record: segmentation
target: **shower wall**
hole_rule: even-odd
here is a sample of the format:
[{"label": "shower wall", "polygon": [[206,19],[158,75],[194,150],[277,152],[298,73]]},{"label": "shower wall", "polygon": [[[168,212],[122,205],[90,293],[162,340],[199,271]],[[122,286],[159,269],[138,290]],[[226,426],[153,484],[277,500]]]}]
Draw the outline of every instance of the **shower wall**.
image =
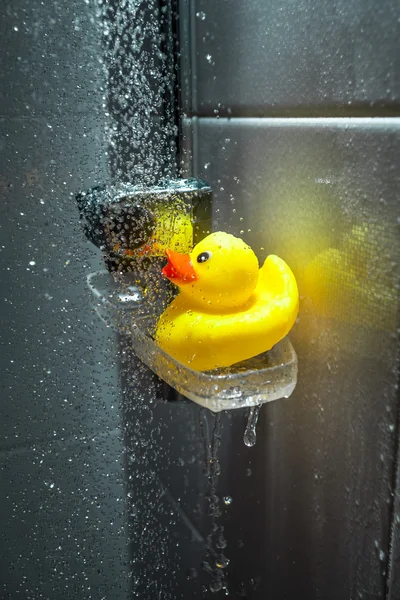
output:
[{"label": "shower wall", "polygon": [[1,2],[0,130],[1,260],[0,270],[2,334],[0,344],[1,394],[0,485],[0,598],[119,599],[127,598],[127,548],[124,515],[125,494],[118,403],[118,378],[115,364],[116,346],[114,338],[92,312],[86,285],[87,274],[102,267],[100,257],[82,235],[74,196],[77,191],[109,180],[105,95],[107,82],[102,63],[102,28],[97,1],[72,0],[45,2],[26,0]]},{"label": "shower wall", "polygon": [[246,449],[241,441],[244,419],[239,413],[231,416],[220,486],[229,486],[233,498],[227,529],[233,580],[243,581],[248,598],[320,598],[326,600],[399,598],[399,511],[396,484],[398,433],[399,229],[400,84],[398,47],[400,7],[389,1],[286,2],[183,0],[181,4],[182,37],[187,41],[182,68],[182,94],[185,113],[183,163],[214,186],[214,226],[245,238],[261,259],[276,252],[292,266],[299,283],[301,302],[299,318],[291,337],[299,357],[299,380],[294,396],[262,408],[256,448]]}]

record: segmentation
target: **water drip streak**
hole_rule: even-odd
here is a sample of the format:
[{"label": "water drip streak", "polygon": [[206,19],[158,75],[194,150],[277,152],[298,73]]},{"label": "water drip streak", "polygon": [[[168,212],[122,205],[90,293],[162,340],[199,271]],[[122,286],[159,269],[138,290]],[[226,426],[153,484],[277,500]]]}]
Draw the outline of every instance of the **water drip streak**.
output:
[{"label": "water drip streak", "polygon": [[202,408],[200,412],[200,417],[199,421],[201,433],[203,439],[204,447],[204,451],[205,467],[204,472],[208,477],[210,473],[210,448],[209,429],[208,425],[207,416],[208,410]]},{"label": "water drip streak", "polygon": [[248,416],[248,419],[243,439],[246,446],[251,447],[256,444],[256,428],[261,407],[261,405],[257,405],[250,408]]},{"label": "water drip streak", "polygon": [[220,473],[220,465],[218,459],[218,455],[221,437],[221,418],[220,414],[216,414],[210,440],[206,414],[201,416],[200,425],[204,440],[206,449],[206,473],[208,480],[208,488],[207,499],[209,503],[209,514],[211,518],[210,525],[210,532],[207,537],[206,554],[203,564],[203,570],[210,575],[211,579],[209,587],[210,591],[215,592],[222,590],[228,595],[226,579],[224,569],[229,565],[229,560],[224,556],[223,552],[227,544],[223,534],[224,527],[218,524],[217,519],[222,515],[219,506],[220,500],[216,493],[217,487],[217,479]]}]

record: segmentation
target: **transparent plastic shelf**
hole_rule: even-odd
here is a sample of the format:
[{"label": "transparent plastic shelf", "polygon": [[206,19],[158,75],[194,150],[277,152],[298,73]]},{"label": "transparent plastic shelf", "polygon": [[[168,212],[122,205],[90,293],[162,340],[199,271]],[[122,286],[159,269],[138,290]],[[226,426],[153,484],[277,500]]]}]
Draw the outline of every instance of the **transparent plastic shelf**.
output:
[{"label": "transparent plastic shelf", "polygon": [[141,361],[173,388],[196,403],[215,412],[258,405],[290,396],[295,388],[297,380],[297,357],[294,349],[287,336],[269,351],[253,358],[226,368],[203,372],[194,371],[179,362],[158,347],[151,335],[158,318],[166,304],[167,290],[161,288],[156,295],[146,293],[146,289],[137,284],[134,276],[120,275],[112,275],[107,271],[98,271],[87,276],[88,285],[93,295],[95,309],[100,318],[110,326],[116,329],[131,341],[132,349]]}]

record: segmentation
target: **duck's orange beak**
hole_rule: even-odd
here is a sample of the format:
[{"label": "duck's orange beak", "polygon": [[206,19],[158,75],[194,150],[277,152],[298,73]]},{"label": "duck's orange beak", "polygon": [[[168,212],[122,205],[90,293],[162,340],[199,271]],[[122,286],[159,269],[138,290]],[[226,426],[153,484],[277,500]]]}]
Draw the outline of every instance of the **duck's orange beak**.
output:
[{"label": "duck's orange beak", "polygon": [[168,249],[166,251],[168,263],[162,270],[162,274],[174,283],[179,285],[197,280],[198,278],[193,266],[190,256],[186,254],[181,254]]}]

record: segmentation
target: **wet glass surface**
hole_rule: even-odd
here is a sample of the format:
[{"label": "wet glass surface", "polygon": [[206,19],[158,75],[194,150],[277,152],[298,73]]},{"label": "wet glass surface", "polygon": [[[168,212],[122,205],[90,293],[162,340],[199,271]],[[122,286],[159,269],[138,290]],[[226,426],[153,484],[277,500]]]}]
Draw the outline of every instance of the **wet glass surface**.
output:
[{"label": "wet glass surface", "polygon": [[[396,600],[399,509],[395,495],[398,418],[399,213],[398,192],[399,119],[337,119],[334,108],[349,101],[381,118],[398,105],[391,39],[397,22],[384,4],[372,12],[357,5],[349,36],[369,49],[357,56],[351,74],[354,43],[346,46],[349,30],[339,41],[346,58],[346,69],[333,51],[326,57],[324,36],[300,50],[308,22],[315,37],[323,4],[312,16],[306,10],[286,28],[284,16],[298,9],[277,7],[269,26],[270,58],[261,52],[266,19],[275,5],[235,3],[231,11],[224,2],[209,8],[207,2],[181,3],[179,22],[173,14],[177,3],[91,0],[56,0],[51,3],[5,0],[0,21],[3,67],[0,74],[1,316],[1,338],[0,597],[15,598],[182,600],[225,597],[252,600],[298,597],[337,600],[359,597]],[[166,178],[203,177],[213,189],[213,227],[238,235],[250,244],[261,262],[272,251],[288,261],[298,280],[301,298],[300,316],[290,337],[299,360],[297,387],[290,398],[257,407],[214,413],[174,391],[137,358],[125,328],[114,329],[93,294],[92,274],[117,273],[149,239],[158,270],[171,232],[170,222],[158,231],[154,217],[130,202],[133,185],[148,189]],[[123,209],[94,224],[91,241],[85,235],[75,195],[100,186],[125,192]],[[334,2],[320,22],[332,21],[332,40],[350,9]],[[118,289],[119,303],[137,302],[137,281]],[[364,20],[366,31],[388,32],[376,53],[361,31]],[[272,108],[292,118],[258,119]],[[190,247],[188,222],[184,217],[178,228]],[[260,93],[270,71],[268,98]],[[319,62],[327,63],[326,73],[312,71]],[[297,101],[302,119],[289,112]],[[310,91],[310,80],[324,83]],[[287,60],[295,48],[297,60]]]}]

